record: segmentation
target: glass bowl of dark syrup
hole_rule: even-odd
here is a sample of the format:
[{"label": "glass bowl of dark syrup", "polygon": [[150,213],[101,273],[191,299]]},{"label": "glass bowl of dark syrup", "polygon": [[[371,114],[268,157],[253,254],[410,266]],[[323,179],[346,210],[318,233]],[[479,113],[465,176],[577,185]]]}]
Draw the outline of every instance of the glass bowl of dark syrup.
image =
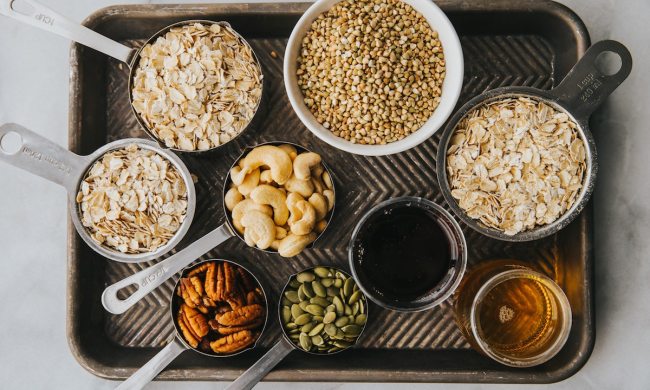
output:
[{"label": "glass bowl of dark syrup", "polygon": [[380,203],[365,214],[354,229],[349,248],[349,258],[351,270],[361,290],[375,303],[385,308],[400,311],[419,311],[431,308],[439,304],[452,295],[460,282],[466,267],[467,257],[467,249],[464,235],[459,225],[449,213],[440,206],[426,199],[415,197],[399,197]]}]

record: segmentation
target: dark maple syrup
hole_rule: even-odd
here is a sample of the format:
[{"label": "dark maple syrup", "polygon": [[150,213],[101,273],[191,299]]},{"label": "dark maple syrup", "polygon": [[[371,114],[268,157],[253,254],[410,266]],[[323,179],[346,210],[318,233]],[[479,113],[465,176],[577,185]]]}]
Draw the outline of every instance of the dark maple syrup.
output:
[{"label": "dark maple syrup", "polygon": [[438,218],[431,212],[423,208],[404,205],[395,205],[394,207],[375,213],[365,222],[354,243],[355,259],[360,280],[371,288],[385,300],[403,302],[415,300],[432,292],[446,276],[452,264],[450,252],[450,241]]}]

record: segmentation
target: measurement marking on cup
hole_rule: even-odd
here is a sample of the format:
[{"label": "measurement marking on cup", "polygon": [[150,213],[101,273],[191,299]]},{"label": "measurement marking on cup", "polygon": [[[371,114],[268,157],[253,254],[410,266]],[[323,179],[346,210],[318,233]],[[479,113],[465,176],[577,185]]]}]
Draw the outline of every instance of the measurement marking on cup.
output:
[{"label": "measurement marking on cup", "polygon": [[48,24],[53,26],[54,24],[55,19],[52,17],[42,14],[38,14],[34,16],[35,19],[43,23]]},{"label": "measurement marking on cup", "polygon": [[71,172],[71,168],[65,165],[65,163],[49,155],[38,152],[32,150],[28,147],[24,146],[21,150],[22,153],[31,158],[38,161],[42,161],[46,162],[50,164],[59,170],[69,175]]},{"label": "measurement marking on cup", "polygon": [[582,102],[586,102],[590,97],[594,95],[595,91],[602,86],[602,82],[600,79],[596,79],[593,73],[589,73],[586,77],[575,85],[581,90],[580,99]]},{"label": "measurement marking on cup", "polygon": [[143,287],[147,286],[150,283],[154,281],[158,278],[163,276],[163,275],[170,269],[166,267],[162,267],[162,268],[147,276],[143,278],[140,284]]}]

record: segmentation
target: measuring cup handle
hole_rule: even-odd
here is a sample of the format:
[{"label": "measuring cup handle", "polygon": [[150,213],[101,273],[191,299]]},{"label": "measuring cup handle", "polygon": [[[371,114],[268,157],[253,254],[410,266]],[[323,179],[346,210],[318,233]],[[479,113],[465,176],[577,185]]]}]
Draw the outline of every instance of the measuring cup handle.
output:
[{"label": "measuring cup handle", "polygon": [[283,337],[270,350],[226,388],[226,390],[247,390],[251,389],[257,384],[278,364],[285,358],[288,353],[289,353],[296,348]]},{"label": "measuring cup handle", "polygon": [[[152,266],[126,278],[106,288],[102,295],[102,304],[107,311],[114,314],[122,314],[165,281],[207,252],[233,236],[233,234],[228,226],[224,224],[193,243],[181,251],[166,259]],[[123,288],[134,284],[139,288],[126,299],[120,299],[116,294]]]},{"label": "measuring cup handle", "polygon": [[[611,40],[605,40],[596,43],[589,48],[583,56],[562,81],[551,93],[557,97],[560,103],[573,113],[578,120],[587,120],[596,108],[627,78],[631,71],[633,61],[630,53],[626,47],[619,42]],[[621,63],[620,69],[614,74],[608,75],[598,68],[597,61],[598,56],[606,52],[612,52],[620,57]]]},{"label": "measuring cup handle", "polygon": [[76,192],[79,178],[88,163],[87,158],[75,154],[30,130],[17,124],[8,123],[0,126],[0,141],[9,134],[14,133],[20,137],[20,148],[15,152],[9,151],[0,146],[0,160],[63,186],[72,194]]},{"label": "measuring cup handle", "polygon": [[174,340],[165,347],[148,362],[126,380],[117,387],[116,390],[130,390],[141,389],[149,383],[166,367],[182,352],[186,350],[186,348],[176,337]]},{"label": "measuring cup handle", "polygon": [[104,36],[90,29],[72,21],[64,16],[34,0],[0,0],[0,14],[33,26],[56,34],[97,50],[128,64],[135,53],[134,49],[127,47]]}]

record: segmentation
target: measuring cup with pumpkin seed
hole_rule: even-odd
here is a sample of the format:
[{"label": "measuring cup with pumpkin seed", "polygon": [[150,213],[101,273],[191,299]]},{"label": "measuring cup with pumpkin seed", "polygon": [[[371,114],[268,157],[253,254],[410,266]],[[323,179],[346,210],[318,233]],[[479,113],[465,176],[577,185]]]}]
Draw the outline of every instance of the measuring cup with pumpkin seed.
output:
[{"label": "measuring cup with pumpkin seed", "polygon": [[[67,189],[71,219],[78,233],[90,248],[103,256],[116,261],[127,263],[137,263],[155,259],[167,253],[178,244],[188,230],[194,215],[196,200],[195,189],[190,173],[184,163],[170,150],[161,148],[153,141],[135,138],[118,140],[105,145],[88,156],[80,156],[31,131],[20,125],[9,123],[0,126],[0,160],[60,185]],[[115,202],[111,190],[119,196],[119,192],[114,189],[98,188],[94,193],[97,197],[107,201],[96,207],[100,213],[107,213],[95,226],[93,218],[94,232],[84,225],[84,210],[77,197],[88,189],[87,182],[90,178],[101,176],[94,170],[97,163],[105,164],[104,159],[111,153],[123,151],[134,144],[141,151],[153,152],[161,157],[158,162],[166,161],[170,164],[162,180],[162,171],[157,171],[157,178],[148,177],[147,181],[160,183],[162,193],[165,186],[169,187],[168,176],[175,176],[176,193],[185,192],[186,211],[176,231],[172,233],[162,232],[160,218],[162,211],[156,207],[149,210],[152,203],[156,202],[155,197],[149,198],[152,194],[141,194],[149,202],[144,210],[137,209],[123,218],[124,207],[117,216],[108,217],[108,212],[113,211],[113,205],[107,205]],[[151,236],[164,234],[166,241],[161,241],[161,245],[148,248],[130,244],[125,253],[120,247],[111,246],[109,239],[119,235],[127,241],[139,241],[145,234]],[[122,169],[112,165],[112,157],[109,165],[105,172],[120,172],[120,180],[131,175],[130,169]],[[135,194],[129,201],[137,197],[141,205],[140,195]],[[106,234],[106,241],[102,242],[104,235],[98,237],[97,233]],[[13,148],[7,147],[14,138]],[[106,180],[102,179],[102,186],[106,186]],[[88,210],[92,218],[93,209]],[[118,166],[123,162],[117,160]],[[177,174],[171,173],[172,168]]]},{"label": "measuring cup with pumpkin seed", "polygon": [[230,385],[226,389],[250,389],[263,379],[270,371],[292,351],[296,349],[315,355],[331,355],[344,351],[357,343],[367,323],[368,309],[367,299],[352,276],[342,270],[332,267],[318,266],[313,268],[309,268],[291,276],[284,287],[278,307],[278,314],[283,336],[267,353]]}]

